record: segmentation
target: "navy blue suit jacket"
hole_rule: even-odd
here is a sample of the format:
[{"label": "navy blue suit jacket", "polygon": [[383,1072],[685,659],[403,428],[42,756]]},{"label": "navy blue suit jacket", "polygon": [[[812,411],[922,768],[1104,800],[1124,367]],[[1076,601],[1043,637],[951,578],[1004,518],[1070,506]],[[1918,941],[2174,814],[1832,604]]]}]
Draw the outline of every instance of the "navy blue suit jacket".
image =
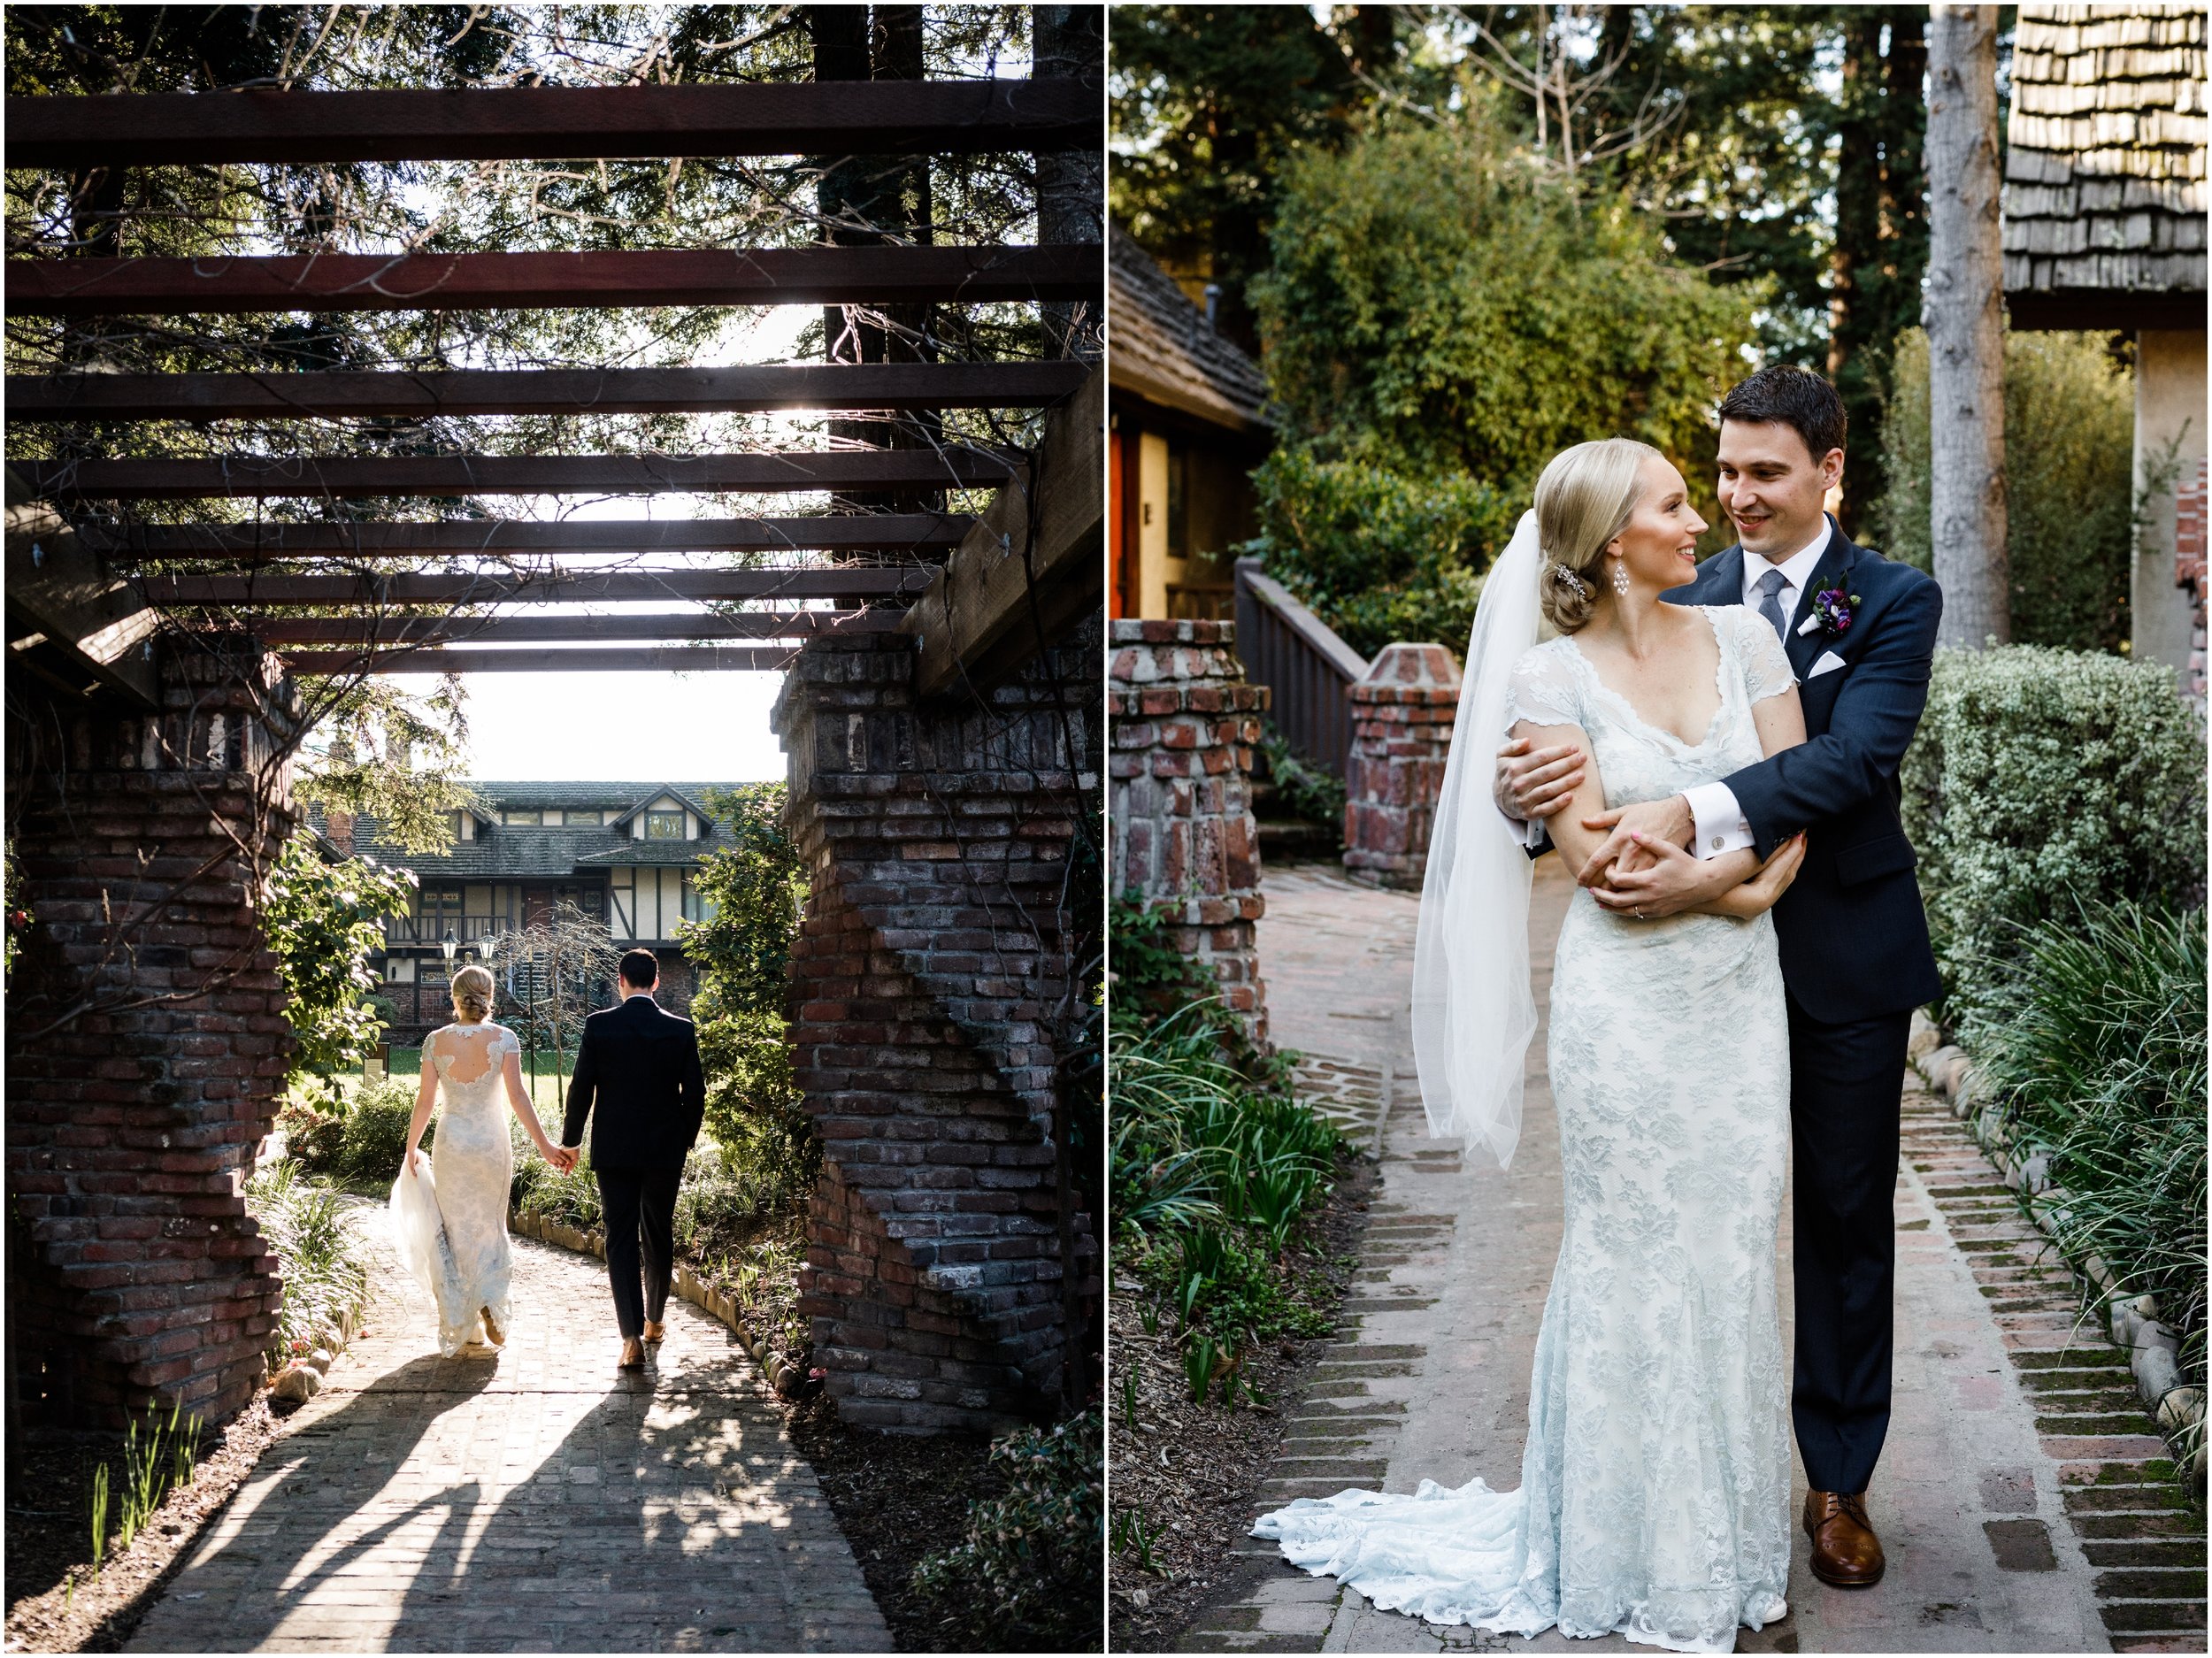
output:
[{"label": "navy blue suit jacket", "polygon": [[[1798,677],[1808,741],[1726,778],[1764,857],[1793,833],[1809,831],[1806,859],[1796,879],[1773,910],[1786,983],[1793,997],[1815,1020],[1836,1025],[1906,1010],[1936,998],[1940,988],[1914,869],[1917,859],[1901,824],[1899,769],[1924,706],[1942,603],[1940,588],[1928,575],[1850,542],[1831,518],[1831,541],[1791,619],[1785,649]],[[1734,545],[1701,564],[1692,582],[1664,595],[1679,604],[1742,604],[1744,551]],[[1799,633],[1817,592],[1837,587],[1857,596],[1850,627],[1839,636]],[[1832,650],[1846,665],[1809,679],[1815,661]]]},{"label": "navy blue suit jacket", "polygon": [[567,1101],[563,1144],[580,1145],[588,1115],[592,1126],[591,1162],[598,1169],[680,1169],[702,1127],[704,1106],[703,1068],[694,1023],[663,1010],[646,994],[630,995],[617,1007],[595,1012],[586,1021]]}]

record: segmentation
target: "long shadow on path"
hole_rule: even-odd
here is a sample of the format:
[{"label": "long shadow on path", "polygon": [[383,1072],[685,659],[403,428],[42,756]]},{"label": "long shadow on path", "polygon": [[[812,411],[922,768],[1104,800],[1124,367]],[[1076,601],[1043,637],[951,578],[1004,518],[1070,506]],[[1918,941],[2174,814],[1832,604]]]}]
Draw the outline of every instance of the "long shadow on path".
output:
[{"label": "long shadow on path", "polygon": [[671,1305],[668,1341],[644,1375],[618,1373],[603,1280],[596,1262],[518,1240],[512,1328],[506,1350],[431,1357],[433,1319],[411,1285],[393,1285],[373,1324],[250,1479],[140,1627],[131,1646],[141,1651],[887,1650],[890,1639],[808,1465],[785,1437],[777,1407],[726,1331],[687,1305]]}]

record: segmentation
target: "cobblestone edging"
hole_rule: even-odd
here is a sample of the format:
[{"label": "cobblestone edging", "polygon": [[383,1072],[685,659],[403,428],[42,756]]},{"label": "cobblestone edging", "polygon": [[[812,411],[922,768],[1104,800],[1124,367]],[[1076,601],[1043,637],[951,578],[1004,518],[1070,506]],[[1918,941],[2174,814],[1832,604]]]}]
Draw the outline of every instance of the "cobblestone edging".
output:
[{"label": "cobblestone edging", "polygon": [[[758,1364],[777,1393],[787,1398],[795,1397],[806,1378],[741,1321],[733,1297],[699,1278],[687,1264],[676,1264],[672,1285],[677,1294],[730,1330],[746,1353]],[[510,1211],[510,1231],[604,1261],[605,1248],[603,1231],[581,1229],[519,1211]]]},{"label": "cobblestone edging", "polygon": [[[2177,1448],[2194,1438],[2194,1449],[2186,1457],[2185,1470],[2200,1498],[2206,1490],[2207,1456],[2203,1429],[2206,1401],[2202,1391],[2181,1384],[2177,1368],[2178,1337],[2161,1322],[2154,1295],[2123,1296],[2108,1265],[2093,1252],[2068,1263],[2086,1282],[2089,1301],[2106,1307],[2112,1342],[2127,1352],[2139,1397]],[[2008,1187],[2016,1192],[2030,1218],[2055,1251],[2061,1248],[2055,1227],[2069,1200],[2064,1190],[2051,1184],[2043,1154],[2015,1155],[2010,1132],[1993,1109],[1979,1101],[1978,1074],[1962,1049],[1940,1044],[1940,1032],[1924,1014],[1916,1012],[1911,1047],[1916,1068],[1933,1091],[1948,1098],[1953,1117],[1962,1121]]]},{"label": "cobblestone edging", "polygon": [[[1913,1088],[1903,1101],[1903,1145],[2001,1326],[2007,1355],[2036,1409],[2036,1428],[2044,1453],[2056,1463],[2065,1513],[2092,1572],[2098,1611],[2115,1651],[2204,1651],[2207,1623],[2204,1515],[2177,1480],[2169,1449],[2139,1401],[2125,1354],[2105,1341],[2080,1314],[2081,1287],[2035,1222],[2021,1211],[2019,1168],[2008,1159],[2001,1169],[1945,1096]],[[1951,1078],[1950,1064],[1916,1027],[1916,1063]]]}]

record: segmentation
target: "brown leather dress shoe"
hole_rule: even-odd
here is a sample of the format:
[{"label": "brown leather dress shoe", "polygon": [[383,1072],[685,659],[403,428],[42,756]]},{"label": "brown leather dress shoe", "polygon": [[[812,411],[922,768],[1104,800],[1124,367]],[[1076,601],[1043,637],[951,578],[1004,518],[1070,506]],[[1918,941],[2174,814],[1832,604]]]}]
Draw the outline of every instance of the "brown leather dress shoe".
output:
[{"label": "brown leather dress shoe", "polygon": [[1870,1586],[1879,1582],[1886,1566],[1881,1545],[1868,1519],[1863,1494],[1809,1491],[1802,1522],[1812,1544],[1809,1563],[1813,1574],[1830,1585],[1850,1588]]},{"label": "brown leather dress shoe", "polygon": [[626,1338],[624,1344],[617,1369],[626,1371],[634,1371],[642,1370],[645,1360],[645,1351],[643,1342],[636,1338]]}]

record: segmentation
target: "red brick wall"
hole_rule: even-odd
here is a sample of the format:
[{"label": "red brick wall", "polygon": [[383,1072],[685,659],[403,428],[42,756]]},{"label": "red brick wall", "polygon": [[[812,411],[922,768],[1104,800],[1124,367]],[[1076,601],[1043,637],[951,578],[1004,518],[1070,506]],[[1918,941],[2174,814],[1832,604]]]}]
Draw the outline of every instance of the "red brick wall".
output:
[{"label": "red brick wall", "polygon": [[[281,1284],[240,1194],[258,1143],[269,1129],[293,1041],[273,959],[261,941],[242,841],[268,852],[296,825],[285,787],[258,822],[248,771],[267,750],[243,677],[269,675],[274,665],[244,648],[227,657],[204,653],[163,662],[165,708],[155,717],[73,702],[47,702],[11,686],[8,784],[22,894],[36,921],[8,989],[6,1103],[9,1216],[8,1336],[15,1409],[34,1418],[113,1426],[127,1410],[157,1401],[220,1420],[251,1400],[275,1323]],[[62,1017],[89,1000],[96,1010]]]},{"label": "red brick wall", "polygon": [[1461,675],[1453,656],[1441,645],[1395,643],[1387,647],[1348,692],[1354,730],[1347,775],[1348,799],[1343,864],[1350,877],[1379,886],[1417,890],[1423,885],[1432,825],[1441,789],[1461,686]]},{"label": "red brick wall", "polygon": [[803,1302],[840,1414],[856,1423],[905,1430],[995,1429],[1054,1410],[1071,1334],[1063,1309],[1065,1277],[1077,1275],[1087,1309],[1098,1294],[1089,1217],[1063,1213],[1057,1171],[1054,1034],[1071,971],[1057,917],[1078,817],[1096,813],[1097,635],[1094,624],[979,706],[963,693],[928,705],[912,693],[910,642],[902,639],[833,640],[810,645],[788,676],[775,716],[789,763],[792,830],[810,866],[810,896],[792,965],[795,1066],[826,1157],[814,1201]]},{"label": "red brick wall", "polygon": [[1263,912],[1257,830],[1248,802],[1254,746],[1270,698],[1267,687],[1248,684],[1233,648],[1233,622],[1123,620],[1111,623],[1108,694],[1111,891],[1174,907],[1167,940],[1179,953],[1213,967],[1227,1005],[1246,1019],[1256,1043],[1268,1035],[1264,991],[1256,967],[1254,929]]},{"label": "red brick wall", "polygon": [[2192,649],[2182,678],[2182,690],[2201,710],[2207,703],[2206,569],[2207,564],[2207,460],[2200,457],[2193,477],[2185,478],[2177,488],[2176,508],[2176,583],[2192,590],[2193,615]]}]

